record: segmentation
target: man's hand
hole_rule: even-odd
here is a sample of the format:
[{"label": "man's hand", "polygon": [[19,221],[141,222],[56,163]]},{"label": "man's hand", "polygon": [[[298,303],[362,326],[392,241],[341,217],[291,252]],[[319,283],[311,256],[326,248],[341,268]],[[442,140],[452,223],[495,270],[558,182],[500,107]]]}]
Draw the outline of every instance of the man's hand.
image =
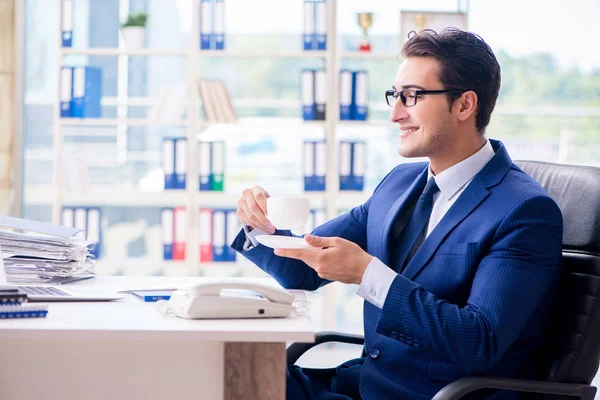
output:
[{"label": "man's hand", "polygon": [[242,196],[238,202],[237,214],[240,221],[244,224],[268,233],[271,234],[275,232],[275,228],[266,217],[267,207],[267,199],[269,195],[263,188],[259,186],[243,190]]},{"label": "man's hand", "polygon": [[367,253],[354,243],[338,237],[319,237],[311,235],[305,235],[305,241],[313,247],[321,247],[324,249],[316,250],[275,249],[275,254],[279,256],[292,258],[300,260],[304,262],[316,271],[321,278],[345,283],[360,284],[366,268],[374,257]]}]

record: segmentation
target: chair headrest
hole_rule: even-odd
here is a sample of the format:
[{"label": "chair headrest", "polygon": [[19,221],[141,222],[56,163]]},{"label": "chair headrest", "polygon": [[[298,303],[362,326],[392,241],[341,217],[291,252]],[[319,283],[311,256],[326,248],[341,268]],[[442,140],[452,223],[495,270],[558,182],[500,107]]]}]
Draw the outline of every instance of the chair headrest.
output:
[{"label": "chair headrest", "polygon": [[588,166],[571,165],[532,161],[514,161],[518,166],[542,186],[560,207],[563,215],[563,250],[570,251],[578,251],[600,255],[600,168]]}]

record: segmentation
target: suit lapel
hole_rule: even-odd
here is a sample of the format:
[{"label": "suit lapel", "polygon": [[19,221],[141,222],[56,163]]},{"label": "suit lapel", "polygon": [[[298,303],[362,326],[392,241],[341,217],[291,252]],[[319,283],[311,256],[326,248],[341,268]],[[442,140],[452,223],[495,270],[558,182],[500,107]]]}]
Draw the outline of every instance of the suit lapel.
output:
[{"label": "suit lapel", "polygon": [[425,186],[429,165],[422,171],[408,188],[396,201],[386,215],[381,232],[380,244],[382,244],[382,248],[380,254],[383,259],[384,264],[389,265],[389,238],[390,232],[397,217],[407,210],[407,209],[421,193],[422,189],[418,190]]},{"label": "suit lapel", "polygon": [[474,178],[465,190],[451,207],[431,233],[426,239],[416,253],[403,272],[402,275],[411,280],[418,274],[434,254],[437,249],[449,233],[487,198],[490,194],[488,189],[500,183],[513,164],[505,148],[501,142],[489,139],[496,153],[494,156]]}]

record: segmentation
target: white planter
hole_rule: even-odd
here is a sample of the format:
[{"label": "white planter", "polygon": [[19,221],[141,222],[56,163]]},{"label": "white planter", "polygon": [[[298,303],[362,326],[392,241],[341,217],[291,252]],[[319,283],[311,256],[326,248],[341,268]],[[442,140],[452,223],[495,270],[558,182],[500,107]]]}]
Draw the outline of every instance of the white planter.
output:
[{"label": "white planter", "polygon": [[145,28],[141,27],[126,27],[120,29],[123,37],[125,46],[127,50],[134,50],[144,48],[145,36]]}]

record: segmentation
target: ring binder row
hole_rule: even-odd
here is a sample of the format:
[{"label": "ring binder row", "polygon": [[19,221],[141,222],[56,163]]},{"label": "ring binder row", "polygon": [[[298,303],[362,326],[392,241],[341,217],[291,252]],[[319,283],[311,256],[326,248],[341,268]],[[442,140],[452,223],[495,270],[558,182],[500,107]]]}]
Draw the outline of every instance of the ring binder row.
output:
[{"label": "ring binder row", "polygon": [[[197,235],[200,252],[200,262],[236,262],[236,253],[229,245],[233,241],[240,230],[241,226],[235,209],[219,209],[199,208],[199,223]],[[186,260],[186,224],[188,220],[187,209],[182,207],[162,208],[161,213],[161,219],[164,260]]]},{"label": "ring binder row", "polygon": [[[224,192],[225,165],[225,141],[198,141],[198,157],[199,191],[213,191]],[[168,137],[163,139],[162,146],[162,156],[164,179],[164,190],[176,190],[186,189],[187,185],[187,178],[188,164],[187,160],[188,150],[188,140],[184,137]]]},{"label": "ring binder row", "polygon": [[[340,72],[340,120],[357,120],[366,121],[368,118],[368,74],[366,70],[352,71],[343,68]],[[315,120],[326,120],[326,100],[327,96],[326,77],[325,69],[304,69],[301,73],[301,88],[302,116],[304,121]]]},{"label": "ring binder row", "polygon": [[[342,140],[339,144],[339,189],[343,191],[362,191],[364,188],[364,177],[366,165],[366,145],[365,141],[354,141]],[[304,191],[324,191],[326,187],[325,183],[326,167],[327,162],[326,157],[326,141],[304,141],[303,159]]]},{"label": "ring binder row", "polygon": [[20,304],[4,304],[0,305],[0,319],[25,318],[42,318],[47,316],[48,310],[48,305],[43,303],[29,304],[31,303],[24,303]]},{"label": "ring binder row", "polygon": [[100,118],[102,114],[101,106],[102,90],[102,69],[97,67],[87,66],[62,66],[60,73],[60,118]]},{"label": "ring binder row", "polygon": [[88,207],[64,206],[62,209],[62,225],[66,227],[72,227],[81,229],[81,231],[74,236],[87,240],[88,244],[88,251],[92,257],[98,260],[101,256],[102,239],[101,226],[101,210],[97,207]]},{"label": "ring binder row", "polygon": [[225,38],[224,34],[225,30],[225,13],[224,0],[200,0],[200,50],[225,50]]},{"label": "ring binder row", "polygon": [[316,50],[327,50],[327,38],[328,16],[327,4],[326,0],[304,0],[303,41],[303,50],[307,51]]}]

